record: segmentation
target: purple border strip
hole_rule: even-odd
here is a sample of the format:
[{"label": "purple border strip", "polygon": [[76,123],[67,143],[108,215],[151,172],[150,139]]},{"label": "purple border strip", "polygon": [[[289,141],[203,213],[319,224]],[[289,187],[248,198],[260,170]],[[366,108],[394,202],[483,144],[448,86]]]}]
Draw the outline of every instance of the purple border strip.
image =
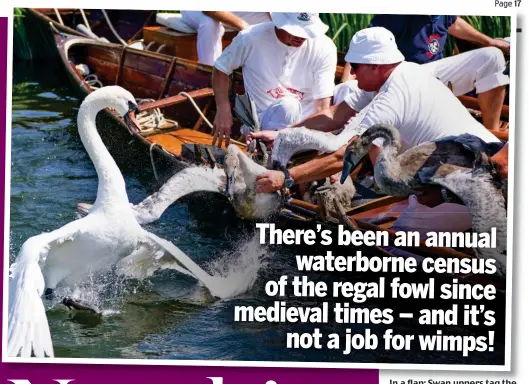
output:
[{"label": "purple border strip", "polygon": [[[259,368],[225,367],[141,366],[107,365],[21,364],[0,364],[0,379],[3,383],[10,379],[29,380],[31,384],[54,383],[59,379],[74,379],[75,384],[153,383],[220,384],[221,380],[215,383],[207,377],[222,377],[225,384],[237,383],[260,384],[298,384],[339,384],[344,383],[379,384],[378,370],[334,369],[294,368]],[[7,60],[8,18],[0,18],[0,41],[3,45],[0,50],[0,72],[5,75],[0,77],[0,92],[7,97]],[[0,126],[6,126],[6,97],[2,97],[0,101]],[[5,155],[6,147],[6,133],[0,136],[0,143]],[[1,175],[5,181],[6,159],[4,154]],[[3,203],[5,196],[5,189],[2,194],[3,199],[1,205],[2,219],[5,215],[5,207]],[[0,268],[3,274],[3,263]]]}]

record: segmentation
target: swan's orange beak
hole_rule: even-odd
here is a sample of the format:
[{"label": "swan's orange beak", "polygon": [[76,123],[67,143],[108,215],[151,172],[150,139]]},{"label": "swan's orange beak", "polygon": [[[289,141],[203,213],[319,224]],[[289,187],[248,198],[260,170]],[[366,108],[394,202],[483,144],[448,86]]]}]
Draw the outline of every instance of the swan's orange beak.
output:
[{"label": "swan's orange beak", "polygon": [[137,105],[130,105],[129,112],[123,117],[128,129],[132,136],[135,133],[139,133],[140,131],[140,127],[138,122],[136,119],[136,114],[139,113],[139,109]]}]

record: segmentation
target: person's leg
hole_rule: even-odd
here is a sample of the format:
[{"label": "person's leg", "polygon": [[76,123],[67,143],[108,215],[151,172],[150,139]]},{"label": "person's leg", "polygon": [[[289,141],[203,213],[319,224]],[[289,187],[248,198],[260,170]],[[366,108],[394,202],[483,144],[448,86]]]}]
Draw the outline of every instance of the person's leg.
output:
[{"label": "person's leg", "polygon": [[483,118],[483,125],[489,129],[499,129],[501,110],[504,101],[505,93],[505,87],[509,82],[509,77],[502,72],[505,70],[505,60],[502,53],[499,49],[492,47],[487,47],[466,52],[423,65],[426,68],[430,70],[430,72],[447,86],[449,81],[452,85],[454,94],[457,96],[463,95],[475,89],[478,96],[478,100]]},{"label": "person's leg", "polygon": [[222,37],[224,34],[225,30],[222,24],[199,11],[187,11],[182,13],[182,20],[192,27],[196,29],[197,33],[197,49],[198,59],[200,63],[208,65],[213,65],[222,52]]},{"label": "person's leg", "polygon": [[294,97],[287,96],[279,99],[267,108],[260,117],[261,129],[266,130],[279,130],[295,124],[301,120],[302,114],[302,106],[298,99]]},{"label": "person's leg", "polygon": [[487,128],[491,130],[498,130],[500,127],[500,123],[501,113],[504,102],[506,90],[504,86],[501,86],[482,93],[478,93],[478,101],[480,109],[482,113],[482,124]]}]

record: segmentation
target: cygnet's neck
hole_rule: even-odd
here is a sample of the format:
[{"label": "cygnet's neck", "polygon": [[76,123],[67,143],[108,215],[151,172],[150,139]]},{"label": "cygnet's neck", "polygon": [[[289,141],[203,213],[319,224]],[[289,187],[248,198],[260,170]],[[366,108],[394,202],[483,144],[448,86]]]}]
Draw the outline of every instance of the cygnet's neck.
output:
[{"label": "cygnet's neck", "polygon": [[237,154],[239,162],[245,182],[247,186],[255,184],[257,176],[263,173],[266,169],[266,168],[256,163],[241,151],[240,150]]},{"label": "cygnet's neck", "polygon": [[80,108],[77,121],[80,138],[92,161],[96,170],[98,177],[98,188],[96,201],[93,206],[110,206],[117,203],[121,203],[128,204],[128,198],[123,177],[117,165],[102,141],[96,127],[96,114],[107,106],[104,99],[100,98],[94,98],[89,102],[85,102]]}]

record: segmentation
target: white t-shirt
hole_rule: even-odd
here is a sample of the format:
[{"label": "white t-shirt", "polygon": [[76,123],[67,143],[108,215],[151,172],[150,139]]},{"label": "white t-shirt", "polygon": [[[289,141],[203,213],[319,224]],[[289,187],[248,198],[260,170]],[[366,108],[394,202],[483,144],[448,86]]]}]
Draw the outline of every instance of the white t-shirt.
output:
[{"label": "white t-shirt", "polygon": [[[486,142],[499,142],[499,140],[481,124],[471,116],[469,112],[447,87],[418,64],[405,62],[397,66],[378,92],[366,92],[357,88],[343,99],[350,107],[359,113],[355,119],[357,124],[368,128],[375,124],[383,123],[391,125],[398,129],[401,135],[402,143],[401,152],[425,142],[434,140],[449,136],[467,133],[477,136]],[[373,143],[380,146],[382,141],[377,140]]]},{"label": "white t-shirt", "polygon": [[278,99],[288,95],[298,98],[302,107],[302,119],[306,118],[316,112],[315,105],[315,100],[333,96],[334,83],[337,61],[337,50],[335,44],[326,36],[306,40],[300,48],[290,47],[282,43],[276,36],[274,24],[270,22],[253,26],[239,33],[216,61],[215,67],[229,76],[235,69],[242,67],[245,90],[255,102],[259,116],[274,102]]}]

